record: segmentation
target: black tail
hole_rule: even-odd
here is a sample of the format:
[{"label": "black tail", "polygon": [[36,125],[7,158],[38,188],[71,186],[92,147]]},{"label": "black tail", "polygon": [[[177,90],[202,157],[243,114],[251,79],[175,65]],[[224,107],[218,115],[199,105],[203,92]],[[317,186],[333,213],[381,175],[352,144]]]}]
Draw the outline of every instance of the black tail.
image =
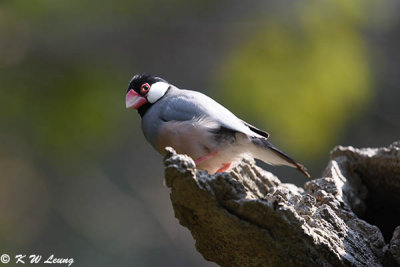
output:
[{"label": "black tail", "polygon": [[258,148],[254,156],[267,163],[274,165],[287,165],[296,168],[306,176],[309,178],[311,177],[304,166],[273,145],[273,144],[266,139],[262,138],[253,138],[252,141]]}]

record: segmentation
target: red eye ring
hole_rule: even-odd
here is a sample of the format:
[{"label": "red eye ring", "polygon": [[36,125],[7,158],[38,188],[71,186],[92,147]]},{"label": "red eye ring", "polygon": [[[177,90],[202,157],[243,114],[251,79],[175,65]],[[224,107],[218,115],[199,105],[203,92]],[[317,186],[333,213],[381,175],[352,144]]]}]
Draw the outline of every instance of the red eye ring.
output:
[{"label": "red eye ring", "polygon": [[143,95],[145,95],[150,89],[150,85],[147,83],[141,85],[140,93]]}]

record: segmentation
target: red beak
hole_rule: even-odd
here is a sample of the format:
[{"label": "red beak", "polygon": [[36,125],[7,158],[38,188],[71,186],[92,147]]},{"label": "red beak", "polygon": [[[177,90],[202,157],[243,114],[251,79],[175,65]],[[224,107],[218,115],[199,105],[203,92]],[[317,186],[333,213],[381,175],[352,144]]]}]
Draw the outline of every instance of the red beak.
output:
[{"label": "red beak", "polygon": [[126,108],[133,109],[137,109],[141,107],[143,105],[147,103],[147,102],[146,98],[141,96],[136,92],[132,89],[128,91],[128,92],[126,95]]}]

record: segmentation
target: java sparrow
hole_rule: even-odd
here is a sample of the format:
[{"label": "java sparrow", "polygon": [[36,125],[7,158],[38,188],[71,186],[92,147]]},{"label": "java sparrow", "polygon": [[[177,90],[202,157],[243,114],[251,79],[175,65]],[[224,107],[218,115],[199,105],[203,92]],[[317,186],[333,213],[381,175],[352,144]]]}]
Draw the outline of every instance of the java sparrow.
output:
[{"label": "java sparrow", "polygon": [[145,137],[155,149],[164,154],[164,148],[171,145],[179,154],[186,154],[193,158],[198,169],[206,170],[212,174],[229,170],[236,163],[240,161],[244,154],[249,154],[253,157],[272,165],[285,165],[296,168],[309,178],[310,176],[305,167],[277,148],[268,140],[269,134],[236,117],[233,113],[209,97],[199,92],[179,89],[162,78],[144,74],[137,74],[131,79],[126,96],[126,108],[137,109],[142,119],[141,126]]}]

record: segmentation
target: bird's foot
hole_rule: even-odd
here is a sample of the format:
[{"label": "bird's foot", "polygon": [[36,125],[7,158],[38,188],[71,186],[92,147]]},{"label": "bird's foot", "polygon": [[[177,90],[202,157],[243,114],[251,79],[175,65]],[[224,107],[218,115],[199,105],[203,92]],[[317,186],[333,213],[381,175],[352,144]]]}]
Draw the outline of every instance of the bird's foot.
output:
[{"label": "bird's foot", "polygon": [[215,151],[210,153],[195,160],[195,164],[197,165],[215,156],[219,153],[219,150],[217,150]]},{"label": "bird's foot", "polygon": [[227,171],[230,167],[232,163],[226,163],[222,165],[222,167],[217,170],[216,173],[221,173]]}]

